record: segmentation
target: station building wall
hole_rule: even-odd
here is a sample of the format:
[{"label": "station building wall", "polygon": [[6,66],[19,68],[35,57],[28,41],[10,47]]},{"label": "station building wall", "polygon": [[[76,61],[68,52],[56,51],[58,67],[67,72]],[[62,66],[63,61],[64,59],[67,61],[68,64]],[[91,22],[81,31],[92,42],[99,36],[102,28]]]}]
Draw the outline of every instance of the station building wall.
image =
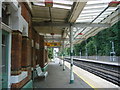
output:
[{"label": "station building wall", "polygon": [[30,83],[32,87],[32,85],[33,73],[35,69],[36,65],[38,65],[42,67],[43,68],[48,64],[47,53],[47,51],[44,46],[44,36],[38,35],[40,34],[36,32],[32,26],[32,20],[31,22],[32,17],[31,12],[30,12],[28,4],[24,2],[19,2],[21,3],[13,4],[15,7],[13,8],[10,2],[9,4],[10,10],[10,14],[9,18],[10,22],[8,25],[12,30],[12,35],[11,58],[11,76],[10,76],[11,78],[9,82],[11,83],[10,87],[13,88],[22,88],[27,86],[25,85],[30,86]]}]

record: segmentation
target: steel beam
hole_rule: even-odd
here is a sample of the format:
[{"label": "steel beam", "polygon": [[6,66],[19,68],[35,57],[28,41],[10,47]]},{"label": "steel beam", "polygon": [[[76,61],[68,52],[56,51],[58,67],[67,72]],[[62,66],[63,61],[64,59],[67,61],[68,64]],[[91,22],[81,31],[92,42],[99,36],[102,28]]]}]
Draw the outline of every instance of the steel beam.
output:
[{"label": "steel beam", "polygon": [[102,23],[101,24],[95,23],[77,23],[73,24],[73,26],[78,27],[110,27],[111,25],[110,24]]},{"label": "steel beam", "polygon": [[[70,23],[60,22],[35,22],[34,21],[33,26],[55,26],[68,27],[70,26]],[[112,25],[105,23],[98,23],[100,24],[96,23],[84,23],[80,22],[82,23],[73,23],[72,26],[77,27],[110,27]]]},{"label": "steel beam", "polygon": [[74,23],[82,11],[85,6],[87,1],[83,1],[85,2],[74,2],[73,5],[72,10],[68,17],[68,22],[73,22]]},{"label": "steel beam", "polygon": [[69,23],[59,22],[35,22],[34,21],[33,26],[58,26],[65,27],[69,27],[71,25]]},{"label": "steel beam", "polygon": [[[45,38],[45,40],[51,40],[60,41],[64,39],[59,38]],[[76,38],[73,40],[85,40],[85,38]],[[70,39],[69,38],[65,38],[64,41],[69,41]]]}]

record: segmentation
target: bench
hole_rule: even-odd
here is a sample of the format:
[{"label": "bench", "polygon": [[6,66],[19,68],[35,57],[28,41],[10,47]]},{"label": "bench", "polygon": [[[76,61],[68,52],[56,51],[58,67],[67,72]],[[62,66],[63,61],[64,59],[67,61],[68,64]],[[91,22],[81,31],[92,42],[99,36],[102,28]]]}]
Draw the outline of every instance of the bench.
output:
[{"label": "bench", "polygon": [[37,75],[40,77],[45,77],[46,78],[48,74],[47,70],[46,72],[42,72],[42,71],[40,66],[38,66],[36,67]]}]

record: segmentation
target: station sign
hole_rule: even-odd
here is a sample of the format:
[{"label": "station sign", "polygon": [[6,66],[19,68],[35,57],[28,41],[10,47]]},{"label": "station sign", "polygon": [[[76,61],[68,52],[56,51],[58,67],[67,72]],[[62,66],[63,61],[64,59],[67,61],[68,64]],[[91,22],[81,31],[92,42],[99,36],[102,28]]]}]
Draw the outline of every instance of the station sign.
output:
[{"label": "station sign", "polygon": [[48,7],[53,7],[53,0],[45,0],[45,6]]},{"label": "station sign", "polygon": [[59,42],[45,42],[45,46],[52,47],[60,47],[61,45],[61,43]]}]

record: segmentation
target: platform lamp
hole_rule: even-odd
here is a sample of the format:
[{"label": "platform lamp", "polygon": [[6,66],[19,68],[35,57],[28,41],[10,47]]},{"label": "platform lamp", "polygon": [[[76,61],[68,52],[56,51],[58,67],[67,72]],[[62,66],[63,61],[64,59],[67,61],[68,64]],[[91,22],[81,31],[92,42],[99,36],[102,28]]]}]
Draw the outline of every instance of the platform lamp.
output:
[{"label": "platform lamp", "polygon": [[120,1],[114,0],[115,1],[111,1],[108,6],[111,7],[117,7],[118,4],[119,6],[120,2]]},{"label": "platform lamp", "polygon": [[[80,59],[82,54],[81,51],[81,49],[80,51],[79,55],[80,53]],[[83,33],[78,33],[78,35],[83,35]]]},{"label": "platform lamp", "polygon": [[45,0],[45,2],[44,2],[46,7],[53,7],[53,0]]},{"label": "platform lamp", "polygon": [[54,44],[54,33],[50,33],[52,37],[53,41],[52,41]]}]

